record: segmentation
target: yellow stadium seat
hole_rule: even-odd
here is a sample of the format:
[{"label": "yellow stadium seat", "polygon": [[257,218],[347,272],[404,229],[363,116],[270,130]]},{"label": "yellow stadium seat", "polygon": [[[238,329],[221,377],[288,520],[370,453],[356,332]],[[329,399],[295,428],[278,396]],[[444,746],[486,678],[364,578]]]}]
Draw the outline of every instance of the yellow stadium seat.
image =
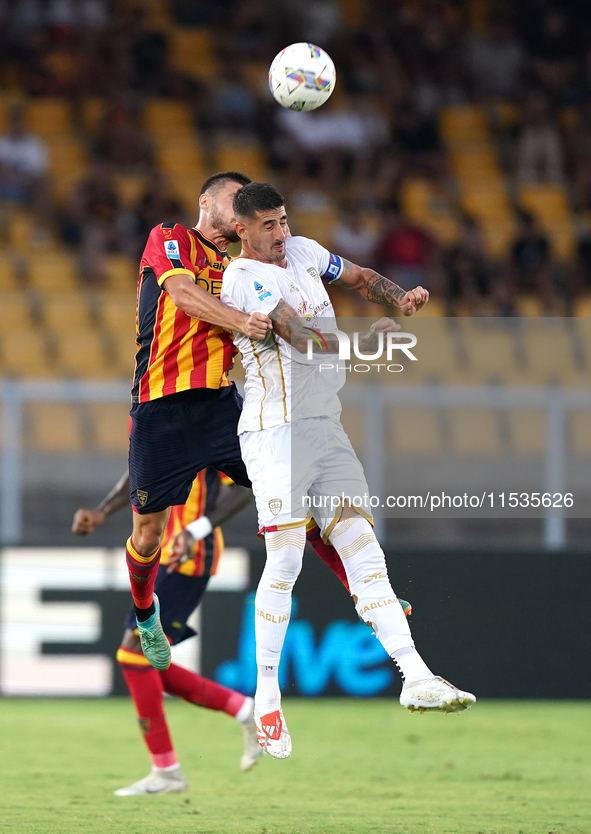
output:
[{"label": "yellow stadium seat", "polygon": [[104,294],[101,299],[100,313],[102,322],[109,332],[116,334],[121,333],[125,335],[135,336],[136,293],[114,293]]},{"label": "yellow stadium seat", "polygon": [[59,198],[67,197],[80,182],[85,178],[87,162],[86,153],[82,144],[79,140],[71,137],[65,137],[49,143],[49,149],[50,167],[49,172],[53,190]]},{"label": "yellow stadium seat", "polygon": [[526,382],[525,370],[518,362],[517,344],[515,335],[505,327],[497,325],[497,320],[480,320],[466,319],[462,324],[462,331],[467,362],[467,378],[479,384],[488,384],[492,382],[498,382],[506,384]]},{"label": "yellow stadium seat", "polygon": [[173,67],[191,77],[199,79],[205,79],[215,76],[217,68],[212,30],[205,28],[188,28],[175,27],[170,34],[170,59]]},{"label": "yellow stadium seat", "polygon": [[575,315],[579,317],[591,317],[591,295],[586,295],[576,300],[575,305]]},{"label": "yellow stadium seat", "polygon": [[135,331],[128,329],[108,330],[108,339],[114,358],[112,366],[112,376],[128,380],[132,378],[134,369],[135,357],[137,349],[137,345],[135,339]]},{"label": "yellow stadium seat", "polygon": [[461,142],[463,143],[486,140],[490,134],[484,110],[480,107],[475,105],[455,105],[442,108],[440,115],[440,129],[445,141],[451,144]]},{"label": "yellow stadium seat", "polygon": [[[397,456],[424,457],[430,457],[440,454],[443,450],[443,441],[438,410],[431,408],[408,407],[389,409],[387,423],[389,436],[388,441],[388,449]],[[410,439],[420,435],[421,441],[415,444]]]},{"label": "yellow stadium seat", "polygon": [[462,183],[462,189],[461,200],[464,210],[481,221],[510,221],[512,214],[504,184],[500,178],[493,178],[486,181],[478,181],[474,183]]},{"label": "yellow stadium seat", "polygon": [[216,160],[218,169],[222,171],[239,171],[244,173],[254,181],[266,181],[268,177],[265,156],[262,148],[256,144],[219,142],[216,151]]},{"label": "yellow stadium seat", "polygon": [[506,257],[515,238],[516,230],[515,224],[513,218],[504,220],[484,221],[481,223],[484,236],[487,254],[494,259],[501,259]]},{"label": "yellow stadium seat", "polygon": [[507,420],[511,449],[516,455],[531,456],[541,456],[545,454],[546,448],[545,436],[546,432],[546,419],[545,412],[541,409],[517,409],[509,408],[507,412]]},{"label": "yellow stadium seat", "polygon": [[440,190],[435,189],[427,179],[416,178],[403,181],[401,192],[401,202],[405,212],[413,222],[423,226],[432,233],[442,242],[446,244],[453,243],[457,238],[457,220],[454,208],[446,194]]},{"label": "yellow stadium seat", "polygon": [[194,134],[193,136],[173,137],[159,142],[156,148],[155,155],[158,166],[166,173],[170,175],[179,174],[189,174],[198,175],[202,174],[204,166],[200,147]]},{"label": "yellow stadium seat", "polygon": [[542,319],[534,321],[525,328],[523,335],[528,378],[531,384],[546,384],[551,383],[564,384],[565,380],[578,376],[579,372],[576,363],[572,335],[564,326],[561,319],[555,320]]},{"label": "yellow stadium seat", "polygon": [[65,403],[28,403],[26,412],[28,427],[27,435],[28,445],[35,450],[51,453],[72,453],[84,451],[86,446],[85,442],[80,409],[74,405]]},{"label": "yellow stadium seat", "polygon": [[154,136],[161,136],[168,137],[172,133],[176,136],[193,133],[193,119],[191,110],[187,103],[165,99],[150,99],[144,107],[144,125],[147,131]]},{"label": "yellow stadium seat", "polygon": [[94,442],[99,451],[105,454],[117,454],[126,455],[128,448],[128,437],[129,405],[124,403],[94,403],[90,409],[94,439]]},{"label": "yellow stadium seat", "polygon": [[398,360],[404,367],[404,371],[394,379],[399,384],[411,384],[433,381],[462,383],[465,376],[465,368],[458,349],[457,320],[437,317],[428,318],[418,317],[411,320],[401,319],[402,331],[411,333],[417,337],[417,345],[412,350],[418,361],[410,361],[403,357]]},{"label": "yellow stadium seat", "polygon": [[94,331],[79,332],[68,331],[57,334],[61,370],[67,375],[71,375],[87,379],[98,378],[109,378],[114,376],[111,362],[106,352],[106,348],[102,336]]},{"label": "yellow stadium seat", "polygon": [[498,418],[494,410],[479,408],[455,408],[449,410],[449,425],[452,438],[452,448],[456,454],[463,456],[492,457],[499,455],[503,450],[503,446]]},{"label": "yellow stadium seat", "polygon": [[184,209],[188,212],[190,221],[196,223],[199,215],[199,198],[201,187],[205,178],[203,173],[193,174],[174,173],[170,175],[170,186],[172,194],[182,203]]},{"label": "yellow stadium seat", "polygon": [[578,455],[591,456],[591,413],[588,411],[574,411],[569,414],[569,431],[570,447],[572,452]]},{"label": "yellow stadium seat", "polygon": [[534,184],[522,185],[519,190],[518,197],[520,204],[537,218],[551,238],[555,256],[563,260],[570,260],[575,255],[576,243],[573,225],[573,219],[566,192],[563,186],[557,182],[548,184]]},{"label": "yellow stadium seat", "polygon": [[54,375],[54,368],[49,359],[48,348],[44,337],[36,329],[30,328],[20,330],[16,329],[4,330],[0,335],[0,343],[3,369],[5,373],[28,378],[41,378]]},{"label": "yellow stadium seat", "polygon": [[121,254],[111,254],[106,257],[105,262],[105,266],[109,282],[109,289],[118,292],[123,292],[137,288],[139,264],[137,260],[127,255]]},{"label": "yellow stadium seat", "polygon": [[72,130],[72,116],[69,102],[65,99],[56,97],[33,99],[27,107],[26,116],[28,128],[34,133],[47,139],[70,134]]},{"label": "yellow stadium seat", "polygon": [[122,204],[127,208],[134,208],[148,187],[149,178],[146,174],[128,173],[118,173],[113,175],[112,182],[118,197]]},{"label": "yellow stadium seat", "polygon": [[99,131],[106,112],[106,100],[96,97],[88,97],[83,100],[81,107],[81,118],[82,124],[87,133],[95,136]]},{"label": "yellow stadium seat", "polygon": [[337,221],[337,217],[333,209],[327,206],[325,210],[317,212],[316,211],[306,212],[297,210],[290,212],[289,219],[290,227],[292,234],[312,238],[316,240],[324,246],[328,247],[333,237],[335,228]]},{"label": "yellow stadium seat", "polygon": [[[17,283],[13,261],[4,255],[0,260],[0,291],[3,293],[9,292],[17,288]],[[3,297],[3,304],[4,302],[4,296]]]},{"label": "yellow stadium seat", "polygon": [[65,331],[70,331],[82,333],[94,327],[86,298],[80,293],[64,293],[57,294],[53,293],[45,298],[43,306],[43,318],[45,323],[54,333],[59,334]]},{"label": "yellow stadium seat", "polygon": [[16,211],[10,213],[7,219],[7,236],[9,244],[16,249],[29,252],[35,233],[36,227],[36,223],[31,213],[23,211]]},{"label": "yellow stadium seat", "polygon": [[25,330],[33,325],[29,303],[24,293],[12,291],[3,294],[0,304],[0,333],[15,330]]},{"label": "yellow stadium seat", "polygon": [[67,253],[59,252],[49,252],[45,253],[29,255],[27,262],[29,279],[33,288],[39,291],[48,293],[55,292],[72,292],[77,290],[77,270],[73,257]]}]

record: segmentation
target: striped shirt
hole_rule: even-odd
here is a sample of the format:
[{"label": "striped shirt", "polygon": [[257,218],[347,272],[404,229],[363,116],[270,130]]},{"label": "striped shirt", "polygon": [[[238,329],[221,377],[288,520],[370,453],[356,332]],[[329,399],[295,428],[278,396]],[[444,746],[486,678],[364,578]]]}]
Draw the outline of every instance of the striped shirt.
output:
[{"label": "striped shirt", "polygon": [[[220,484],[232,484],[231,479],[221,475],[212,466],[198,472],[186,504],[172,507],[169,519],[162,542],[161,565],[167,565],[172,555],[172,548],[176,535],[188,524],[198,518],[211,512],[216,499]],[[179,565],[175,570],[180,573],[193,576],[212,575],[216,573],[218,563],[224,544],[221,528],[217,526],[210,534],[196,544],[194,557]]]},{"label": "striped shirt", "polygon": [[193,388],[219,388],[229,385],[227,371],[231,368],[235,351],[230,334],[221,328],[191,317],[176,307],[163,285],[165,280],[175,274],[187,274],[199,286],[216,297],[220,295],[223,273],[230,260],[227,252],[220,251],[214,244],[195,229],[187,229],[179,224],[165,223],[152,229],[141,260],[137,299],[136,326],[137,350],[132,395],[132,402],[145,402]]}]

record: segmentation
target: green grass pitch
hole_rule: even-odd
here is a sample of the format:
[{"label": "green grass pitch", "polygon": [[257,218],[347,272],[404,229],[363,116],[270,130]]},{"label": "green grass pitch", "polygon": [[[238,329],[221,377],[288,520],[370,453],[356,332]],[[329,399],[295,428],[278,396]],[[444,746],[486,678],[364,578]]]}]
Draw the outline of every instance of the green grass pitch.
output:
[{"label": "green grass pitch", "polygon": [[149,766],[129,700],[34,700],[0,699],[0,832],[8,834],[351,834],[587,834],[591,831],[591,702],[482,702],[460,716],[406,714],[395,701],[285,700],[284,705],[295,748],[291,758],[283,762],[265,758],[247,775],[238,771],[242,732],[232,719],[173,700],[166,705],[179,757],[190,782],[188,794],[117,798],[112,791],[147,774]]}]

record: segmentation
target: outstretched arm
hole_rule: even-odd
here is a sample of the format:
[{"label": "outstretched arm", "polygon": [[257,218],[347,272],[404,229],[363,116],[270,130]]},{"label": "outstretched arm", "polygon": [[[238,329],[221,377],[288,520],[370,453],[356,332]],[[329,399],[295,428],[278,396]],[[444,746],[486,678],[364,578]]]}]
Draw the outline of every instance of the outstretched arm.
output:
[{"label": "outstretched arm", "polygon": [[130,504],[129,474],[126,472],[95,509],[78,509],[74,516],[72,528],[72,532],[78,535],[86,535],[93,532],[97,526],[101,525],[105,519],[124,507]]},{"label": "outstretched arm", "polygon": [[373,303],[386,303],[399,307],[405,316],[412,315],[424,306],[429,298],[429,292],[420,286],[407,292],[396,284],[373,270],[361,267],[343,258],[343,270],[340,277],[333,284],[358,291],[362,296]]}]

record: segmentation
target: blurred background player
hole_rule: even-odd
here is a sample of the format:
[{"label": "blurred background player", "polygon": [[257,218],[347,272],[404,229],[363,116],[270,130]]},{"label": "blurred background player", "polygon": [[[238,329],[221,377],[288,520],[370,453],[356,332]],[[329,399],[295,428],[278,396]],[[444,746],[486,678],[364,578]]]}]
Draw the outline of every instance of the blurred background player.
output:
[{"label": "blurred background player", "polygon": [[[244,733],[244,749],[240,764],[242,771],[251,770],[261,753],[253,723],[253,700],[173,663],[164,672],[155,670],[144,657],[135,625],[134,614],[130,611],[117,659],[135,705],[141,730],[152,759],[152,770],[148,776],[115,792],[120,796],[154,793],[180,792],[186,790],[187,782],[176,757],[163,709],[163,692],[180,697],[188,702],[214,710],[221,710],[234,717],[242,726]],[[196,634],[186,621],[199,605],[211,576],[215,574],[223,547],[223,538],[220,526],[243,508],[250,500],[251,490],[234,484],[211,467],[197,474],[186,504],[172,508],[162,543],[162,551],[156,584],[161,606],[161,620],[168,639],[174,646]],[[129,505],[129,476],[127,472],[96,508],[76,510],[72,530],[78,535],[87,535],[117,511]]]}]

